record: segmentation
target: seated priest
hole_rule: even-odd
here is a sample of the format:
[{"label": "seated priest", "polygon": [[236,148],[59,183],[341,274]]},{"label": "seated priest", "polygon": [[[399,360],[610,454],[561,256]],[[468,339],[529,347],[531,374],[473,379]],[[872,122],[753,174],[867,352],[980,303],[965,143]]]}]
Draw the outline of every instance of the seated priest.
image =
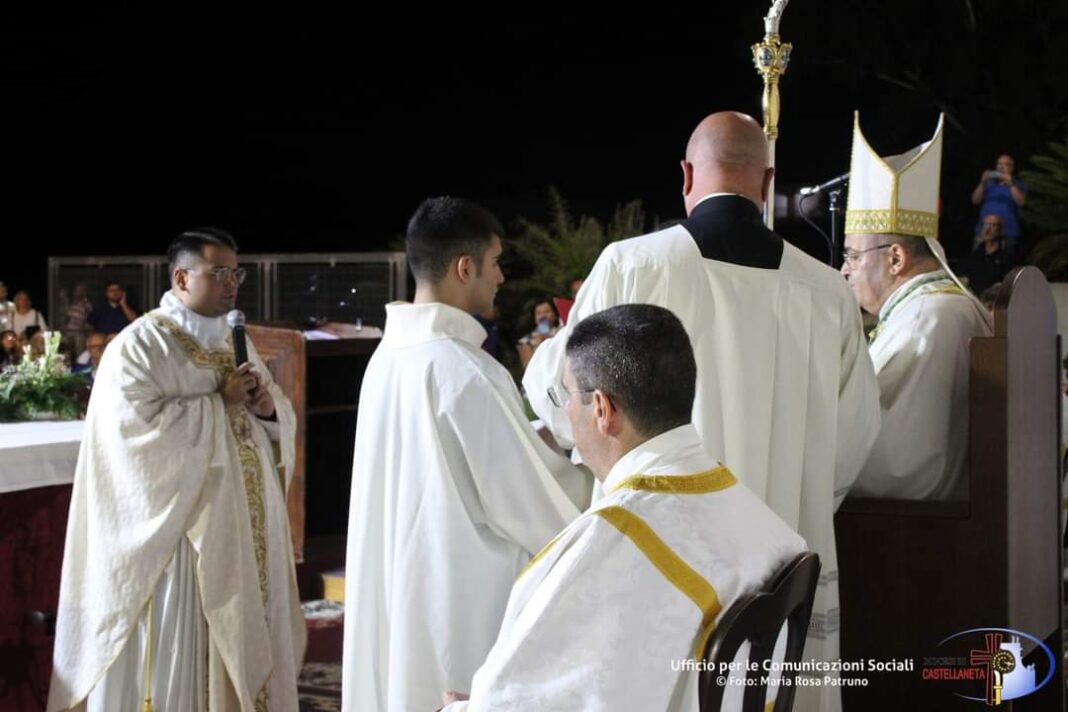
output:
[{"label": "seated priest", "polygon": [[969,341],[972,337],[991,335],[990,315],[948,268],[944,251],[937,240],[937,206],[943,136],[941,119],[932,140],[899,155],[882,158],[874,152],[860,130],[859,119],[855,122],[842,270],[862,308],[879,319],[869,336],[869,347],[880,390],[883,428],[850,494],[874,497],[917,500],[966,499],[967,491],[966,465],[968,426]]},{"label": "seated priest", "polygon": [[470,698],[455,692],[446,693],[447,711],[472,710],[698,710],[697,673],[678,663],[700,655],[720,615],[742,595],[758,589],[807,546],[802,538],[707,453],[691,421],[697,370],[691,343],[681,323],[670,310],[651,305],[621,305],[593,314],[577,324],[568,341],[562,382],[550,388],[549,398],[569,417],[577,446],[607,494],[545,546],[515,581],[498,639],[473,680]]}]

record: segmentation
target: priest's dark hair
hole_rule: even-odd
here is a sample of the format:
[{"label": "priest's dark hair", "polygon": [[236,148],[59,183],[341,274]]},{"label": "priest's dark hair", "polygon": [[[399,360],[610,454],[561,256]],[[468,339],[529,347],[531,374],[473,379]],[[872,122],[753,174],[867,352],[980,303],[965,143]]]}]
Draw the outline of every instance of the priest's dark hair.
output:
[{"label": "priest's dark hair", "polygon": [[488,210],[473,202],[461,198],[444,196],[428,198],[421,203],[408,223],[406,237],[407,256],[413,275],[417,281],[435,283],[445,277],[453,260],[465,255],[474,258],[477,274],[481,274],[481,258],[490,245],[494,235],[501,237],[504,233],[500,223]]},{"label": "priest's dark hair", "polygon": [[210,245],[221,246],[237,252],[238,248],[236,241],[230,233],[219,228],[211,227],[202,227],[185,231],[172,241],[167,251],[169,270],[172,275],[177,267],[190,256],[202,257],[204,248]]},{"label": "priest's dark hair", "polygon": [[696,364],[691,342],[681,322],[670,310],[650,304],[629,304],[609,308],[584,319],[576,324],[566,344],[566,355],[579,390],[601,390],[609,396],[642,436],[649,438],[690,422],[696,387]]}]

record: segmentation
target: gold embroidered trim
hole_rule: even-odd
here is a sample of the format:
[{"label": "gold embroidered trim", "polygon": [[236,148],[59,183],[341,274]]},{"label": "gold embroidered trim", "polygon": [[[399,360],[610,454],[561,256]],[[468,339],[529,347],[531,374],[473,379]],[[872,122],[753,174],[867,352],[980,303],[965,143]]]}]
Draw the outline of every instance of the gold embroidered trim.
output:
[{"label": "gold embroidered trim", "polygon": [[717,593],[710,583],[676,554],[655,532],[646,522],[637,515],[621,507],[608,506],[591,513],[603,518],[634,543],[667,580],[695,603],[702,613],[701,630],[695,649],[695,658],[701,658],[705,644],[714,629],[714,622],[721,609]]},{"label": "gold embroidered trim", "polygon": [[662,476],[636,475],[625,478],[610,489],[609,493],[624,489],[667,494],[705,494],[725,489],[737,483],[736,479],[726,467],[720,466],[711,470],[691,475],[677,476]]},{"label": "gold embroidered trim", "polygon": [[185,332],[173,321],[159,314],[150,314],[151,318],[162,328],[175,338],[198,367],[207,368],[214,368],[219,371],[224,379],[237,367],[232,350],[228,349],[205,349],[191,336]]},{"label": "gold embroidered trim", "polygon": [[943,286],[935,287],[924,292],[924,294],[951,294],[964,295],[967,293],[954,283]]},{"label": "gold embroidered trim", "polygon": [[228,408],[227,412],[233,434],[238,445],[238,451],[248,503],[261,598],[265,609],[268,603],[268,583],[266,533],[266,510],[263,492],[264,485],[261,464],[252,435],[251,425],[247,411],[243,408]]},{"label": "gold embroidered trim", "polygon": [[[261,598],[265,609],[268,602],[268,584],[266,532],[266,510],[263,489],[262,464],[258,455],[253,437],[251,423],[247,410],[242,407],[226,408],[230,427],[237,444],[249,511]],[[185,332],[173,321],[159,314],[151,314],[153,320],[179,343],[196,366],[203,368],[215,368],[221,380],[225,380],[236,368],[233,351],[226,349],[205,349],[191,336]]]},{"label": "gold embroidered trim", "polygon": [[938,216],[934,213],[901,209],[892,210],[888,209],[872,210],[847,210],[845,222],[845,234],[900,234],[921,237],[937,238]]}]

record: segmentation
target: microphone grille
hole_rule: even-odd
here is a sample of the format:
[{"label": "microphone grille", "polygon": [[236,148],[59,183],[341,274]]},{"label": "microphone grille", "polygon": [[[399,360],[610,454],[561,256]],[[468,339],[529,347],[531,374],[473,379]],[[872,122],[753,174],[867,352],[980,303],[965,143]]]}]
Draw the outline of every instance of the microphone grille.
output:
[{"label": "microphone grille", "polygon": [[244,326],[246,322],[244,313],[240,310],[235,309],[227,312],[227,322],[230,327]]}]

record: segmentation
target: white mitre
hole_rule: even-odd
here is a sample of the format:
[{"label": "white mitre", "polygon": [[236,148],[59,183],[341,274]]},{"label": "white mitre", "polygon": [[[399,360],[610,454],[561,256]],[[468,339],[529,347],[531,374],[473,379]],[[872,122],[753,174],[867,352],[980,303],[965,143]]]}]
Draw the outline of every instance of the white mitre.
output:
[{"label": "white mitre", "polygon": [[942,156],[944,115],[940,117],[932,139],[902,154],[883,158],[873,150],[861,131],[858,111],[855,116],[850,172],[850,181],[845,226],[845,234],[900,234],[937,240],[938,230],[938,201]]},{"label": "white mitre", "polygon": [[902,154],[884,157],[879,156],[870,145],[860,129],[859,112],[855,112],[848,198],[844,234],[894,234],[924,238],[941,266],[966,294],[971,294],[949,267],[945,252],[938,240],[938,207],[943,141],[944,114],[940,115],[933,137],[928,141]]}]

